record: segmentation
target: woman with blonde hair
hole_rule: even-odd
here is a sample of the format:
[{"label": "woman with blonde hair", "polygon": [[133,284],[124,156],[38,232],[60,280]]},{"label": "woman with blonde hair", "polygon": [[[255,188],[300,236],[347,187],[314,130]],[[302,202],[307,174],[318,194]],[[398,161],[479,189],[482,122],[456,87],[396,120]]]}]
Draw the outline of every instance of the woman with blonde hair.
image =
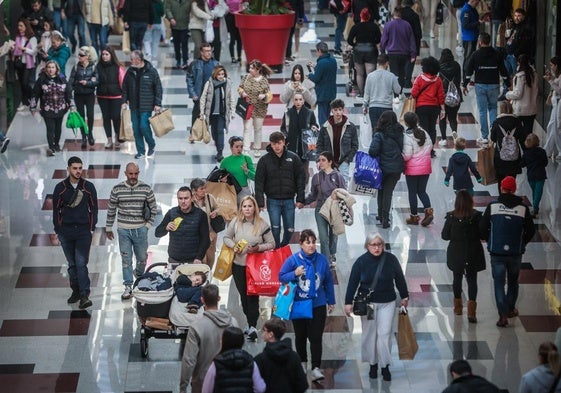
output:
[{"label": "woman with blonde hair", "polygon": [[251,119],[243,121],[244,125],[244,152],[249,152],[251,139],[250,136],[250,127],[253,126],[254,135],[253,142],[254,155],[257,157],[261,156],[262,129],[265,118],[267,114],[268,104],[272,99],[272,95],[267,78],[271,75],[272,71],[267,65],[262,63],[259,60],[255,59],[249,63],[249,74],[243,78],[238,88],[238,94],[254,106]]},{"label": "woman with blonde hair", "polygon": [[230,222],[224,235],[223,241],[225,245],[233,249],[235,254],[232,269],[232,273],[235,284],[240,296],[243,312],[247,319],[248,327],[245,331],[249,340],[254,341],[258,338],[256,327],[259,314],[259,296],[247,295],[246,268],[246,259],[248,254],[262,252],[274,249],[275,243],[269,223],[260,217],[258,204],[253,196],[245,196],[241,201],[240,207],[236,217]]}]

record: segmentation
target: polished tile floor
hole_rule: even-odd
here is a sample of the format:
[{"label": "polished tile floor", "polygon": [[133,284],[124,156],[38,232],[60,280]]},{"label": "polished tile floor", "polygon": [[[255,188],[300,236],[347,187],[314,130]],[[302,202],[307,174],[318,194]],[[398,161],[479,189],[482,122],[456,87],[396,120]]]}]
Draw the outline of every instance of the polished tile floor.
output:
[{"label": "polished tile floor", "polygon": [[[126,163],[134,160],[135,149],[129,143],[117,151],[105,151],[100,111],[96,108],[95,146],[82,152],[71,131],[65,129],[63,153],[47,158],[43,121],[28,114],[18,114],[8,132],[13,142],[0,159],[0,291],[0,392],[177,392],[180,366],[179,343],[174,340],[151,339],[148,358],[140,357],[139,324],[131,301],[121,301],[122,281],[117,242],[106,239],[104,228],[108,196],[113,185],[122,180]],[[440,238],[445,212],[453,207],[454,191],[443,186],[444,169],[453,150],[450,138],[446,147],[437,147],[428,189],[436,213],[434,223],[427,228],[406,226],[405,219],[409,213],[404,177],[398,184],[394,196],[391,228],[383,231],[375,222],[376,202],[366,197],[356,197],[355,222],[340,239],[335,271],[337,302],[336,311],[328,319],[324,341],[324,383],[311,385],[312,390],[342,392],[440,392],[449,382],[446,367],[453,359],[468,358],[476,373],[513,392],[517,392],[520,376],[537,364],[537,347],[543,341],[552,339],[561,321],[560,310],[561,280],[559,276],[561,227],[558,222],[561,173],[559,163],[551,162],[537,225],[539,230],[523,258],[519,303],[520,317],[511,320],[511,327],[498,329],[490,267],[479,275],[478,324],[468,324],[466,317],[454,316],[452,312],[452,276],[445,263],[446,243]],[[392,252],[398,256],[406,275],[411,298],[409,310],[419,344],[419,351],[414,361],[400,361],[394,344],[391,383],[368,379],[368,366],[360,362],[360,320],[344,316],[342,303],[347,279],[353,262],[361,253],[365,232],[382,231]],[[89,266],[92,283],[92,307],[85,312],[65,303],[69,294],[65,261],[60,247],[54,242],[51,216],[53,187],[65,176],[66,161],[72,154],[82,157],[88,176],[97,188],[100,202],[99,225],[95,233]],[[175,191],[194,177],[208,174],[215,166],[213,145],[188,144],[186,131],[193,105],[186,95],[184,72],[172,69],[171,48],[161,48],[158,66],[164,87],[164,106],[173,109],[176,130],[157,141],[155,158],[140,161],[140,178],[153,186],[162,214],[176,204]],[[473,94],[462,104],[459,134],[469,140],[468,154],[476,160],[478,127]],[[315,34],[332,45],[334,27],[331,15],[313,16],[307,30],[302,31],[303,40]],[[440,39],[428,40],[422,55],[438,55],[442,47],[455,47],[455,27],[446,25],[439,31]],[[338,96],[345,100],[350,118],[358,125],[362,121],[354,98],[345,96],[347,70],[339,59]],[[224,306],[237,316],[241,315],[236,292],[231,282],[219,282]],[[265,135],[279,128],[284,108],[276,96],[270,107]],[[497,187],[476,185],[476,204],[481,210],[497,193]],[[311,207],[297,211],[296,229],[316,228]],[[302,64],[315,57],[314,44],[302,42],[297,61]],[[222,57],[234,82],[239,80],[243,68],[230,64],[228,53],[224,47]],[[291,67],[286,67],[285,72],[271,78],[273,94],[279,94]],[[519,195],[529,195],[529,187],[524,175],[519,175]],[[255,355],[262,350],[263,342],[246,344],[246,349]],[[228,135],[242,135],[241,122],[237,117]],[[150,245],[166,245],[167,239],[155,239],[151,230]],[[264,318],[271,299],[262,299]],[[155,251],[154,260],[161,259]]]}]

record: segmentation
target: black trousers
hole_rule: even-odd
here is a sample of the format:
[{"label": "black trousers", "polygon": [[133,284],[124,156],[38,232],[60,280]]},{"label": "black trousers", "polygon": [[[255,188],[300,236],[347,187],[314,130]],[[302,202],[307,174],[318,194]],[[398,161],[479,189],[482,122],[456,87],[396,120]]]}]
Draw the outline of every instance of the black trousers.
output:
[{"label": "black trousers", "polygon": [[377,199],[378,207],[378,215],[383,222],[384,220],[389,222],[392,199],[393,195],[393,191],[395,187],[401,176],[401,173],[383,173],[382,189],[378,191]]},{"label": "black trousers", "polygon": [[[189,29],[172,29],[172,33],[174,48],[175,58],[176,62],[180,65],[188,64],[189,53],[188,49]],[[195,51],[198,51],[198,48],[195,48]]]},{"label": "black trousers", "polygon": [[243,311],[247,319],[248,325],[251,326],[256,327],[259,314],[259,296],[253,296],[247,295],[246,267],[235,264],[232,265],[232,273],[235,284],[240,296]]},{"label": "black trousers", "polygon": [[[470,272],[466,271],[465,275],[468,288],[468,300],[476,301],[478,289],[477,282],[477,272],[471,271]],[[463,273],[453,272],[453,288],[454,298],[461,298]]]},{"label": "black trousers", "polygon": [[61,130],[63,118],[61,117],[54,118],[48,117],[43,117],[46,125],[46,133],[49,149],[54,150],[55,146],[59,145],[61,136]]},{"label": "black trousers", "polygon": [[453,132],[457,132],[458,126],[457,114],[461,105],[454,107],[450,107],[446,105],[445,108],[445,115],[439,122],[439,126],[442,139],[446,139],[446,129],[447,119],[450,124],[450,126]]},{"label": "black trousers", "polygon": [[408,68],[408,64],[411,59],[409,55],[403,54],[389,54],[389,64],[390,70],[393,74],[397,76],[399,83],[402,88],[407,87],[411,87],[411,80],[407,81]]},{"label": "black trousers", "polygon": [[419,126],[425,130],[429,135],[433,145],[436,141],[436,123],[438,119],[440,112],[440,106],[422,106],[415,109],[419,119]]},{"label": "black trousers", "polygon": [[[89,134],[93,136],[94,110],[95,99],[95,95],[93,94],[75,94],[74,99],[77,111],[86,121],[89,130]],[[86,136],[84,128],[81,128],[82,138]]]},{"label": "black trousers", "polygon": [[35,67],[30,69],[24,68],[16,69],[17,78],[20,84],[21,91],[22,97],[21,104],[28,106],[30,105],[30,100],[32,96],[32,80],[35,73]]},{"label": "black trousers", "polygon": [[[225,15],[225,20],[228,32],[230,36],[229,48],[229,52],[232,59],[236,58],[239,59],[241,58],[242,45],[240,33],[238,29],[235,24],[235,17],[231,12]],[[237,56],[235,56],[234,49],[236,49]]]},{"label": "black trousers", "polygon": [[112,124],[114,130],[115,136],[115,140],[118,140],[120,128],[121,118],[121,111],[122,99],[117,99],[99,98],[98,96],[98,104],[101,110],[103,119],[103,125],[106,137],[111,139],[112,135]]},{"label": "black trousers", "polygon": [[311,364],[312,368],[320,368],[322,355],[322,340],[327,314],[327,310],[325,305],[313,308],[313,319],[302,319],[292,320],[295,336],[295,344],[296,350],[302,362],[307,362],[307,341],[309,340],[310,344],[311,358]]}]

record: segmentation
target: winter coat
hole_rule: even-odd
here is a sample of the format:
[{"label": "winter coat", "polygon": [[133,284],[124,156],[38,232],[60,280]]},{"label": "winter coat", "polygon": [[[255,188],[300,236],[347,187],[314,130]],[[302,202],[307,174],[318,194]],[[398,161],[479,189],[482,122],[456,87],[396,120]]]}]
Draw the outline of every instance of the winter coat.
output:
[{"label": "winter coat", "polygon": [[214,380],[214,392],[229,393],[253,393],[254,389],[252,377],[255,365],[253,358],[250,354],[242,349],[232,349],[215,356],[214,363],[216,373]]},{"label": "winter coat", "polygon": [[449,83],[452,82],[455,84],[458,94],[460,98],[460,102],[463,102],[463,94],[461,88],[461,84],[462,80],[460,64],[456,61],[453,61],[440,64],[440,69],[439,74],[442,80],[443,86],[443,90],[446,96],[449,87]]},{"label": "winter coat", "polygon": [[155,106],[161,106],[163,92],[160,78],[157,70],[148,61],[144,61],[144,66],[141,68],[129,67],[125,76],[122,89],[123,93],[123,101],[128,103],[131,110],[137,110],[141,112],[152,112]]},{"label": "winter coat", "polygon": [[126,73],[126,68],[110,62],[101,61],[97,63],[97,71],[99,83],[96,90],[97,96],[103,98],[122,98],[122,80],[120,80],[120,75],[122,75],[123,80]]},{"label": "winter coat", "polygon": [[[99,83],[97,69],[96,65],[92,62],[88,62],[87,66],[85,68],[82,64],[78,63],[73,67],[69,79],[69,83],[72,87],[74,95],[93,95]],[[79,82],[86,81],[86,85],[83,85]]]},{"label": "winter coat", "polygon": [[337,61],[328,53],[322,55],[318,58],[314,72],[309,74],[308,77],[311,81],[315,83],[315,87],[317,98],[317,102],[330,102],[336,98],[336,91]]},{"label": "winter coat", "polygon": [[[515,177],[522,172],[521,167],[521,163],[522,149],[526,136],[522,129],[522,125],[519,119],[515,115],[501,114],[496,119],[491,126],[490,139],[496,144],[495,149],[494,160],[495,172],[500,176],[506,176],[510,175]],[[514,129],[514,138],[518,141],[520,154],[519,159],[512,161],[505,161],[500,158],[500,151],[502,147],[504,136],[500,127],[502,127],[506,133]]]},{"label": "winter coat", "polygon": [[537,73],[533,70],[532,86],[527,87],[525,73],[522,71],[517,72],[513,77],[512,90],[506,92],[506,99],[512,101],[513,114],[517,116],[531,116],[537,114],[538,79]]},{"label": "winter coat", "polygon": [[50,118],[62,118],[72,104],[73,104],[71,87],[64,76],[60,74],[54,77],[47,76],[46,72],[42,72],[39,77],[33,88],[33,96],[31,99],[31,108],[36,108],[38,99],[40,102],[40,112],[43,117]]},{"label": "winter coat", "polygon": [[461,33],[462,41],[473,42],[478,41],[479,31],[479,15],[477,10],[466,2],[460,11],[460,17]]},{"label": "winter coat", "polygon": [[204,3],[204,8],[202,11],[199,7],[196,1],[191,1],[191,8],[189,16],[189,30],[201,30],[206,31],[207,21],[212,20],[215,18],[212,15],[206,0],[202,3]]},{"label": "winter coat", "polygon": [[338,204],[339,200],[343,200],[350,212],[352,217],[354,216],[352,207],[356,202],[355,198],[345,190],[340,188],[335,190],[337,196],[337,200],[333,200],[332,198],[327,198],[322,205],[319,213],[329,224],[332,228],[333,233],[336,235],[340,235],[345,233],[345,226]]},{"label": "winter coat", "polygon": [[175,26],[171,26],[171,30],[182,30],[189,29],[189,15],[191,8],[191,0],[167,0],[164,2],[165,8],[165,15],[168,20],[174,19],[176,23]]},{"label": "winter coat", "polygon": [[313,126],[318,127],[315,115],[313,111],[304,106],[302,106],[299,112],[294,106],[285,112],[282,121],[280,131],[284,133],[286,137],[286,145],[289,150],[297,154],[302,160],[304,154],[302,138],[302,130],[311,129]]},{"label": "winter coat", "polygon": [[[334,157],[334,161],[339,165],[345,162],[350,163],[354,160],[355,155],[358,150],[358,132],[356,126],[343,114],[343,127],[340,140],[336,142],[340,143],[340,157]],[[333,153],[334,149],[333,148],[333,118],[331,115],[320,129],[316,146],[316,150],[319,152],[327,151]]]},{"label": "winter coat", "polygon": [[378,130],[374,133],[369,150],[369,155],[373,157],[378,157],[380,166],[383,174],[388,173],[402,173],[405,168],[405,163],[402,156],[403,146],[403,127],[397,123],[383,130]]},{"label": "winter coat", "polygon": [[405,162],[405,175],[413,176],[426,175],[430,174],[432,171],[431,156],[432,146],[430,137],[426,131],[422,130],[425,135],[425,142],[422,147],[419,144],[419,140],[414,135],[412,129],[407,129],[404,135],[402,155]]},{"label": "winter coat", "polygon": [[527,177],[529,181],[536,181],[543,180],[547,179],[546,170],[548,163],[548,158],[546,153],[544,149],[540,147],[534,147],[525,150],[523,154],[522,159],[521,166],[527,168]]},{"label": "winter coat", "polygon": [[133,22],[141,22],[146,23],[150,25],[154,23],[154,14],[152,4],[152,0],[126,0],[124,6],[122,14],[124,23]]},{"label": "winter coat", "polygon": [[438,75],[434,75],[423,73],[415,79],[411,92],[411,96],[416,99],[416,108],[427,106],[443,106],[445,97],[442,80]]},{"label": "winter coat", "polygon": [[59,66],[62,74],[66,76],[66,70],[65,72],[67,62],[71,55],[71,51],[69,47],[65,43],[61,43],[58,48],[51,46],[48,51],[48,58],[44,61],[54,60]]},{"label": "winter coat", "polygon": [[489,382],[485,379],[479,376],[473,375],[465,375],[454,379],[451,383],[442,393],[462,393],[466,392],[489,393],[500,393],[500,390],[493,384]]},{"label": "winter coat", "polygon": [[500,85],[501,76],[502,77],[506,85],[510,87],[510,82],[507,71],[505,67],[503,57],[498,51],[491,47],[479,47],[469,58],[465,64],[464,73],[464,86],[467,86],[473,73],[475,84]]},{"label": "winter coat", "polygon": [[192,62],[190,64],[187,71],[186,76],[187,87],[190,98],[194,99],[196,97],[200,98],[203,91],[204,85],[210,77],[208,78],[204,78],[204,69],[211,70],[215,67],[221,63],[212,58],[207,62],[201,59],[196,59]]},{"label": "winter coat", "polygon": [[266,343],[262,353],[258,354],[255,358],[255,362],[258,366],[261,374],[267,386],[266,393],[304,393],[308,388],[308,382],[300,362],[300,357],[292,348],[291,338],[285,338],[279,341]]},{"label": "winter coat", "polygon": [[[301,93],[303,96],[305,103],[310,109],[316,105],[317,99],[315,88],[315,84],[311,80],[306,78],[300,83],[299,87],[303,90]],[[283,92],[281,92],[280,97],[281,102],[286,104],[288,109],[292,108],[294,104],[293,102],[293,98],[296,91],[293,85],[294,81],[290,80],[284,84]]]},{"label": "winter coat", "polygon": [[450,157],[444,182],[447,186],[451,176],[454,178],[453,185],[454,190],[468,189],[473,189],[473,183],[471,179],[471,173],[478,181],[481,181],[481,176],[477,170],[476,166],[468,155],[463,151],[458,151]]},{"label": "winter coat", "polygon": [[483,247],[480,240],[479,231],[479,223],[481,219],[482,213],[474,209],[468,218],[461,218],[455,217],[453,211],[447,212],[441,235],[442,239],[449,241],[447,252],[447,265],[449,269],[456,273],[470,272],[478,272],[485,269],[486,265]]},{"label": "winter coat", "polygon": [[267,153],[258,161],[256,170],[255,181],[255,197],[260,208],[265,206],[264,194],[269,198],[285,200],[293,199],[296,194],[296,202],[304,203],[305,199],[305,177],[304,168],[301,161],[297,155],[286,148],[279,158],[269,145],[267,148]]},{"label": "winter coat", "polygon": [[252,116],[253,119],[258,118],[264,119],[266,117],[268,108],[268,100],[259,98],[260,94],[270,95],[272,99],[272,95],[267,77],[260,75],[256,77],[252,77],[251,75],[247,75],[242,78],[240,85],[238,87],[238,93],[240,98],[244,92],[247,94],[247,99],[249,103],[254,105]]},{"label": "winter coat", "polygon": [[[100,3],[101,9],[100,16],[101,14],[101,19],[100,23],[102,26],[113,25],[113,12],[111,6],[111,2],[108,0],[101,0]],[[92,4],[93,0],[85,0],[85,6],[86,22],[91,23],[99,23],[97,22],[92,22]]]},{"label": "winter coat", "polygon": [[[529,371],[523,375],[520,382],[519,393],[545,393],[549,392],[555,378],[555,376],[550,366],[547,364],[545,365],[541,365]],[[554,393],[561,393],[561,383],[557,383]]]},{"label": "winter coat", "polygon": [[[232,116],[235,112],[236,101],[233,94],[231,80],[226,79],[226,84],[221,87],[222,91],[222,97],[223,101],[219,106],[225,110],[221,113],[225,119],[225,129],[228,130]],[[214,98],[214,91],[213,80],[209,79],[205,84],[199,102],[201,110],[200,113],[203,113],[207,121],[211,117]]]}]

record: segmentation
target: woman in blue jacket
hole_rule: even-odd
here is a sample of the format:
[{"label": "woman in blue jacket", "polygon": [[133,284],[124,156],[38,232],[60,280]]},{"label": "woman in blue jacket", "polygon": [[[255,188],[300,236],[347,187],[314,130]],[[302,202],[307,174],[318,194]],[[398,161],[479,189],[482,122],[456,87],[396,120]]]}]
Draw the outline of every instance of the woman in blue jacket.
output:
[{"label": "woman in blue jacket", "polygon": [[[280,270],[279,278],[282,283],[296,282],[297,286],[291,318],[295,334],[295,342],[296,350],[302,362],[307,363],[307,342],[309,339],[311,354],[311,377],[312,381],[322,380],[324,376],[320,369],[322,354],[322,338],[327,315],[333,311],[335,302],[333,277],[327,260],[325,256],[317,252],[316,247],[317,238],[314,232],[308,228],[301,232],[300,239],[301,250],[287,259]],[[295,310],[300,308],[308,308],[309,316],[295,315]]]}]

